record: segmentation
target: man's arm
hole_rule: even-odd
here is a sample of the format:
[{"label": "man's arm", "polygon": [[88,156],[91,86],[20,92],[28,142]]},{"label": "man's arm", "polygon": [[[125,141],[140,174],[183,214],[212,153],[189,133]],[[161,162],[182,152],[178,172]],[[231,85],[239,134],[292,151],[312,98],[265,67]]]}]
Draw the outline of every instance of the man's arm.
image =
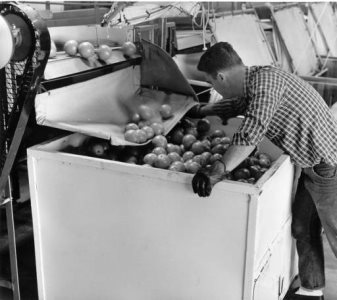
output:
[{"label": "man's arm", "polygon": [[247,103],[245,99],[243,98],[233,98],[229,99],[222,99],[215,103],[210,103],[200,107],[200,110],[201,116],[218,116],[226,123],[228,119],[235,117],[239,115],[243,115],[245,110],[247,107]]},{"label": "man's arm", "polygon": [[228,149],[223,157],[221,161],[215,161],[210,168],[207,168],[201,171],[198,171],[192,180],[192,185],[194,193],[196,193],[201,197],[206,197],[210,195],[212,190],[213,186],[222,180],[225,176],[226,172],[231,171],[237,167],[255,148],[255,146],[239,146],[231,145]]},{"label": "man's arm", "polygon": [[283,80],[274,74],[270,74],[266,72],[261,74],[252,82],[251,95],[252,99],[245,110],[245,118],[237,131],[233,136],[230,148],[226,152],[223,157],[221,162],[217,161],[212,165],[210,169],[205,169],[198,171],[192,180],[193,191],[201,197],[206,197],[210,195],[214,185],[222,180],[226,171],[231,171],[237,167],[255,148],[261,141],[267,131],[272,118],[276,110],[283,98],[285,88]]},{"label": "man's arm", "polygon": [[241,98],[233,98],[229,99],[222,99],[215,103],[202,103],[193,107],[187,114],[189,117],[196,118],[202,118],[208,116],[219,116],[225,123],[229,119],[235,117],[239,115],[243,115],[245,110],[247,106],[245,99]]}]

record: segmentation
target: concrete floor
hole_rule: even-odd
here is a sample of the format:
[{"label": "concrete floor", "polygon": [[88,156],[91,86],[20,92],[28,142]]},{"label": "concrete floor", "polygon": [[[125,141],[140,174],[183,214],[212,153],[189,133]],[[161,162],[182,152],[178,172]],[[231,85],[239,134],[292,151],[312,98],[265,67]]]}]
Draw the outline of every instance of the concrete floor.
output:
[{"label": "concrete floor", "polygon": [[[28,240],[18,248],[18,263],[19,271],[20,291],[22,300],[38,300],[37,289],[37,284],[35,268],[34,243],[32,237],[28,242]],[[8,255],[4,255],[0,258],[2,273],[0,276],[0,278],[10,279],[9,263],[9,259]],[[4,288],[0,288],[0,300],[13,300],[12,293],[10,290]],[[7,266],[4,266],[3,262],[6,263]]]},{"label": "concrete floor", "polygon": [[326,239],[324,239],[325,258],[326,276],[325,300],[336,300],[337,298],[337,259],[332,252],[331,248],[330,248]]}]

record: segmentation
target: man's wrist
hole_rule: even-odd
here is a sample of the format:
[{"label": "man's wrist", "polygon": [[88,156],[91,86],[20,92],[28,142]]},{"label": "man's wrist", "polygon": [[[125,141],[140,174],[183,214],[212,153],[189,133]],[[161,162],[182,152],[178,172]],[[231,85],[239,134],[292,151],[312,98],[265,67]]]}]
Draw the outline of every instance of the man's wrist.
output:
[{"label": "man's wrist", "polygon": [[226,171],[226,165],[222,160],[218,160],[223,164],[224,168],[224,171]]},{"label": "man's wrist", "polygon": [[226,166],[225,164],[222,160],[218,159],[212,165],[210,174],[213,175],[220,176],[224,173],[226,172]]},{"label": "man's wrist", "polygon": [[219,159],[218,161],[223,165],[223,172],[226,172],[226,164],[222,161],[224,160]]},{"label": "man's wrist", "polygon": [[206,104],[200,104],[198,110],[199,108],[198,113],[201,119],[202,118],[203,118],[207,116],[208,114],[208,105]]}]

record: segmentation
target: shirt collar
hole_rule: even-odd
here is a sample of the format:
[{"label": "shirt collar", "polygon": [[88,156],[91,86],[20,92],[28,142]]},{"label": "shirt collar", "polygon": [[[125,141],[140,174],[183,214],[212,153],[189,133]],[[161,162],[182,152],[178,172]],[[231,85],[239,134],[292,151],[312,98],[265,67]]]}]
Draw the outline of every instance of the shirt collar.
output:
[{"label": "shirt collar", "polygon": [[250,67],[246,66],[245,69],[245,74],[243,88],[243,97],[246,98],[247,98],[248,94],[249,79],[250,71]]}]

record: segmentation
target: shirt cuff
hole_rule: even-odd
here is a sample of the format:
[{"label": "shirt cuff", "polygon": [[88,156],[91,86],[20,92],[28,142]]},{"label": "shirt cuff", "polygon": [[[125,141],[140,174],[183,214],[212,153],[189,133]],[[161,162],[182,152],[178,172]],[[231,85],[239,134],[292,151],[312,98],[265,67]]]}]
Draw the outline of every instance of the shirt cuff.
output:
[{"label": "shirt cuff", "polygon": [[258,145],[262,139],[262,138],[255,136],[252,135],[247,132],[238,132],[234,134],[231,143],[232,145],[243,146],[258,146]]},{"label": "shirt cuff", "polygon": [[227,119],[232,117],[236,117],[238,115],[243,115],[245,110],[247,106],[247,104],[244,98],[239,98],[241,99],[233,99],[221,100],[217,102],[210,105],[212,112],[213,112],[219,116]]},{"label": "shirt cuff", "polygon": [[244,115],[244,113],[247,107],[247,103],[245,98],[241,97],[241,98],[233,100],[232,103],[232,107],[234,112],[235,111],[236,116],[239,115]]}]

